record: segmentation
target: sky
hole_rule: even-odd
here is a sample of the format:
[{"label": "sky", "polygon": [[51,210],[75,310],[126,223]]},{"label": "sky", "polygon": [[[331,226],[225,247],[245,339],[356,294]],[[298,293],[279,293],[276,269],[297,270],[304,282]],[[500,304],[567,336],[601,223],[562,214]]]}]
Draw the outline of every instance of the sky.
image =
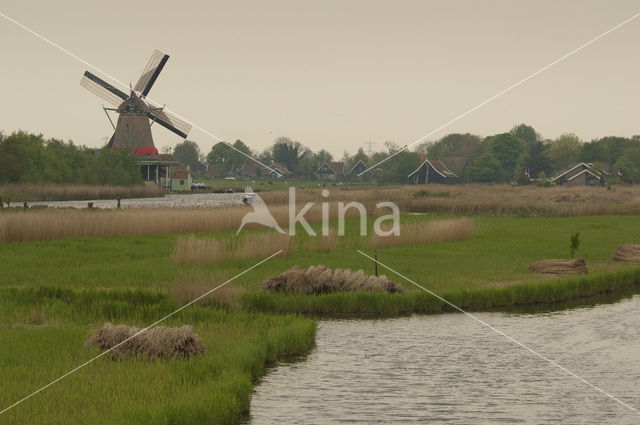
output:
[{"label": "sky", "polygon": [[[171,56],[148,96],[221,139],[231,142],[240,139],[257,151],[265,150],[278,136],[287,136],[315,150],[326,149],[339,159],[345,150],[352,154],[372,140],[374,151],[383,149],[385,141],[408,144],[640,11],[640,1],[511,0],[391,1],[364,0],[322,1],[198,1],[162,2],[148,0],[93,2],[83,0],[37,1],[0,1],[0,11],[123,83],[134,85],[155,48]],[[640,133],[637,100],[640,96],[640,52],[635,42],[640,39],[640,17],[429,138],[434,141],[451,132],[468,132],[484,136],[507,131],[517,123],[527,123],[548,139],[571,131],[586,140],[609,135],[629,136]],[[113,131],[101,107],[104,102],[78,84],[84,72],[90,68],[0,16],[0,129],[7,133],[20,129],[93,147],[102,146]],[[153,132],[157,148],[175,146],[182,139],[158,126]],[[206,153],[218,141],[195,127],[188,136]],[[92,70],[115,86],[119,84]]]}]

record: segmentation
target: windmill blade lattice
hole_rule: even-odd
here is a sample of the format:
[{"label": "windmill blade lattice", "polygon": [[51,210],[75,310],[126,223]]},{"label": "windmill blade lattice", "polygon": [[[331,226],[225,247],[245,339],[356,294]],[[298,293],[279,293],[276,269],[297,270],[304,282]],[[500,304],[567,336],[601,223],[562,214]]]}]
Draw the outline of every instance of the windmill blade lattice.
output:
[{"label": "windmill blade lattice", "polygon": [[117,106],[121,104],[123,100],[125,100],[129,97],[123,92],[86,70],[81,80],[80,84],[88,90],[114,106]]},{"label": "windmill blade lattice", "polygon": [[146,97],[158,76],[169,58],[169,56],[157,50],[155,50],[152,55],[141,75],[134,88],[135,92],[141,93],[141,97]]},{"label": "windmill blade lattice", "polygon": [[158,110],[156,111],[152,111],[147,114],[151,119],[155,119],[155,122],[175,133],[181,137],[186,138],[192,127],[190,124],[173,114],[162,110]]}]

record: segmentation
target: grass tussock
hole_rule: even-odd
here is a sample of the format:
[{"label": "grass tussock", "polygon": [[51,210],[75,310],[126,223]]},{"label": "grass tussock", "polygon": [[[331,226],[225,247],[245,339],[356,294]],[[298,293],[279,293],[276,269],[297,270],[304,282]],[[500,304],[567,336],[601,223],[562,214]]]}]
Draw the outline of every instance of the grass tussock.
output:
[{"label": "grass tussock", "polygon": [[460,219],[454,219],[423,222],[401,223],[399,235],[381,236],[377,234],[373,234],[369,241],[370,248],[379,248],[400,245],[405,245],[421,243],[432,243],[463,240],[469,239],[472,235],[474,230],[474,224],[472,220],[464,218]]},{"label": "grass tussock", "polygon": [[280,250],[287,254],[292,244],[292,240],[289,235],[271,232],[252,234],[229,240],[213,238],[199,238],[194,235],[178,238],[173,256],[174,261],[178,263],[217,263],[231,259],[244,259],[262,257]]},{"label": "grass tussock", "polygon": [[[169,298],[174,302],[178,304],[186,304],[200,297],[228,280],[228,277],[220,274],[213,275],[215,276],[190,275],[177,279],[171,286],[169,290]],[[230,283],[212,292],[208,295],[198,300],[196,304],[201,306],[205,306],[229,308],[237,308],[239,298],[246,290],[242,288],[234,286]]]},{"label": "grass tussock", "polygon": [[530,272],[535,273],[554,276],[561,275],[572,275],[587,274],[588,270],[586,266],[586,262],[582,259],[549,259],[543,260],[531,264],[528,269]]},{"label": "grass tussock", "polygon": [[4,184],[0,186],[0,195],[4,202],[43,201],[58,201],[81,200],[104,199],[162,197],[165,193],[162,187],[155,185],[118,186],[104,185],[60,184]]},{"label": "grass tussock", "polygon": [[119,358],[125,356],[168,359],[187,358],[205,353],[205,347],[200,337],[194,333],[193,328],[188,325],[176,328],[157,326],[140,333],[140,329],[123,325],[114,325],[106,323],[85,342],[85,347],[94,346],[104,350],[114,349],[107,354],[113,358]]},{"label": "grass tussock", "polygon": [[398,293],[404,292],[401,285],[391,281],[385,276],[374,276],[366,275],[362,269],[354,272],[349,269],[337,269],[333,270],[323,265],[319,265],[301,269],[297,265],[277,276],[272,277],[262,282],[261,286],[264,290],[277,293],[315,295],[342,292],[371,291],[375,292]]}]

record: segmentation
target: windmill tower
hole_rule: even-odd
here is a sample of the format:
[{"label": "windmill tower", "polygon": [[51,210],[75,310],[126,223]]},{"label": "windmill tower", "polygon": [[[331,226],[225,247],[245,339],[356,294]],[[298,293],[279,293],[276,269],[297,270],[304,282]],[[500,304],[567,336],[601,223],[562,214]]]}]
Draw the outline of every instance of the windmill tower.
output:
[{"label": "windmill tower", "polygon": [[[158,108],[149,105],[145,99],[170,56],[155,50],[135,86],[128,95],[90,72],[86,71],[80,83],[84,87],[117,108],[103,108],[115,132],[107,145],[112,149],[126,149],[140,155],[149,154],[159,154],[154,144],[151,132],[151,127],[155,122],[183,138],[186,138],[191,128],[190,124],[172,114],[165,112],[162,107]],[[116,112],[119,117],[115,126],[109,115],[109,111]]]}]

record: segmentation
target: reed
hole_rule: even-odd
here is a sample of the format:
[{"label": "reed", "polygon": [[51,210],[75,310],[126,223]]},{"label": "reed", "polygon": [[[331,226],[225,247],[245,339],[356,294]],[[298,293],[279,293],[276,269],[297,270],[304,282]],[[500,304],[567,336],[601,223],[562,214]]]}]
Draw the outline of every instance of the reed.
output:
[{"label": "reed", "polygon": [[[185,304],[197,299],[196,305],[203,306],[226,308],[234,309],[238,307],[238,300],[241,294],[245,293],[246,289],[234,285],[230,282],[224,286],[218,287],[228,280],[229,276],[220,272],[216,272],[208,275],[193,273],[182,275],[173,282],[169,289],[169,299],[178,304]],[[205,297],[201,298],[205,293],[210,293]]]},{"label": "reed", "polygon": [[174,261],[178,263],[216,263],[232,259],[240,259],[255,258],[264,256],[265,246],[274,252],[280,250],[284,253],[288,252],[292,244],[292,239],[289,235],[271,232],[245,235],[238,238],[229,239],[207,238],[199,238],[194,235],[178,238],[173,256]]},{"label": "reed", "polygon": [[400,231],[398,235],[392,235],[384,236],[374,233],[369,240],[369,247],[374,248],[380,248],[401,245],[405,245],[421,243],[433,243],[449,241],[456,241],[469,239],[472,235],[474,230],[474,222],[466,218],[460,219],[438,220],[424,222],[412,222],[400,224]]},{"label": "reed", "polygon": [[41,201],[57,201],[80,200],[106,199],[129,198],[162,197],[165,193],[162,187],[155,185],[145,185],[123,186],[99,185],[65,184],[2,184],[0,187],[0,196],[6,202]]}]

